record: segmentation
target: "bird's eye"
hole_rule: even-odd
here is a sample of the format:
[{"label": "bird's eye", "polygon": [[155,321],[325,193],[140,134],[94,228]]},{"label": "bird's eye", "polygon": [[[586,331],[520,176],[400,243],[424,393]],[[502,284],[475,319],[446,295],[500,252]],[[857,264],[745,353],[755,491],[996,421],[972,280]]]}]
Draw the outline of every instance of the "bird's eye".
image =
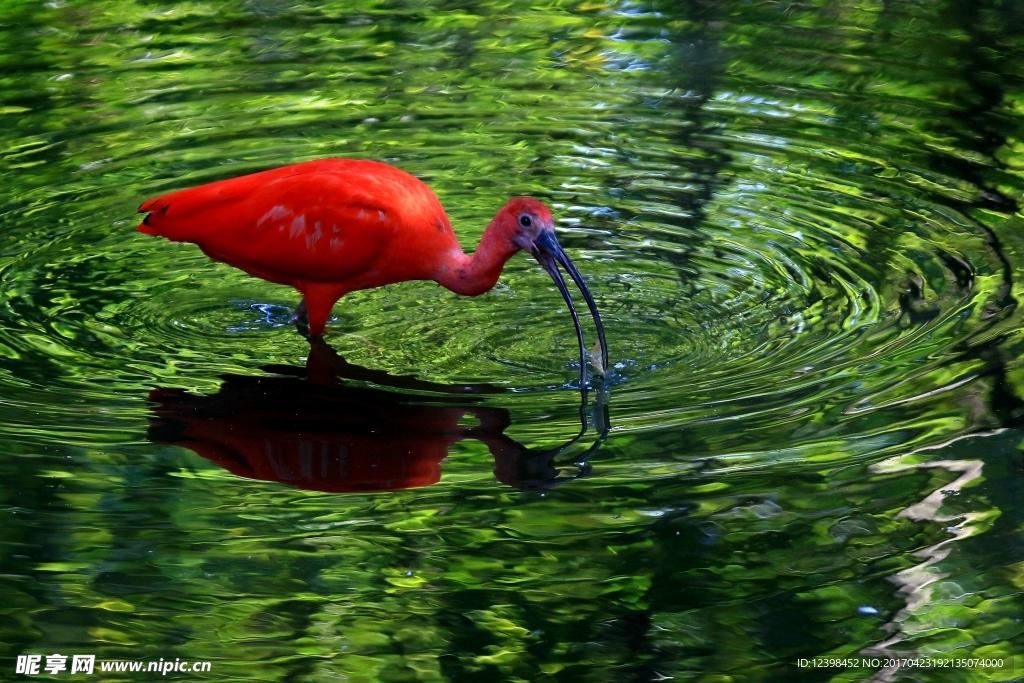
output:
[{"label": "bird's eye", "polygon": [[519,217],[519,224],[523,227],[530,227],[532,224],[532,218],[528,215],[524,214]]}]

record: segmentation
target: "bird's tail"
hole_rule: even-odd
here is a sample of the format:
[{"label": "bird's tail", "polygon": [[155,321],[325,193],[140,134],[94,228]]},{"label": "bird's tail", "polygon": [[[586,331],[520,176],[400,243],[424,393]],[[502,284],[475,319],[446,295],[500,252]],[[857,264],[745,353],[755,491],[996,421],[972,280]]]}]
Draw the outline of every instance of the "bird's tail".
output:
[{"label": "bird's tail", "polygon": [[138,212],[148,214],[136,228],[141,232],[153,235],[165,235],[158,226],[154,224],[154,219],[159,217],[166,212],[169,204],[166,194],[165,196],[154,198],[146,201],[138,207]]}]

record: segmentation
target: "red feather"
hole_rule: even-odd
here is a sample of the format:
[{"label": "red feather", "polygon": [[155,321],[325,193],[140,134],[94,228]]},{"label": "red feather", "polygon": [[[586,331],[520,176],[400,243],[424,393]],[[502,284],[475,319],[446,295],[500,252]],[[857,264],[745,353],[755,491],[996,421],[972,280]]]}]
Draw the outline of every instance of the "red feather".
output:
[{"label": "red feather", "polygon": [[328,159],[297,164],[175,192],[143,202],[138,211],[150,213],[138,227],[141,232],[197,244],[208,256],[270,281],[293,286],[306,296],[312,334],[320,334],[335,301],[347,292],[414,279],[432,280],[449,252],[461,250],[440,202],[428,186],[404,171],[379,162],[344,159]]}]

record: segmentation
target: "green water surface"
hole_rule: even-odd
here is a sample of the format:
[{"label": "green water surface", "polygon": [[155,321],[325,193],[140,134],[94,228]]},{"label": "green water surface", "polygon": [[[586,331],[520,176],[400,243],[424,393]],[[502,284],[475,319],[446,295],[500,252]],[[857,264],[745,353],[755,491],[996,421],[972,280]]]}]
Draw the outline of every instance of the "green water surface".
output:
[{"label": "green water surface", "polygon": [[[32,680],[14,672],[19,654],[95,654],[98,660],[210,660],[210,673],[47,675],[39,679],[269,681],[1001,681],[1024,677],[1024,361],[1024,334],[1024,3],[1007,0],[621,0],[415,0],[345,1],[0,0],[0,680]],[[493,291],[469,300],[422,281],[348,295],[336,307],[324,346],[310,346],[288,322],[297,294],[206,258],[196,247],[136,233],[136,206],[159,193],[330,155],[383,160],[413,173],[435,189],[467,251],[509,196],[533,195],[552,206],[561,241],[587,280],[605,320],[612,368],[587,396],[582,437],[576,341],[564,303],[537,261],[516,256]],[[926,669],[903,666],[800,667],[800,658],[970,657],[1000,659],[1002,666]]]}]

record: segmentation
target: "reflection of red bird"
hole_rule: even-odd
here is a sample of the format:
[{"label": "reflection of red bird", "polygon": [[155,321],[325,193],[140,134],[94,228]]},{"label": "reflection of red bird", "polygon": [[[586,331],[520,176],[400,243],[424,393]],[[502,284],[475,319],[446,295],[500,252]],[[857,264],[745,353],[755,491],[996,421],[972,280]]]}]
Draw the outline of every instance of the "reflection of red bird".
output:
[{"label": "reflection of red bird", "polygon": [[[280,365],[266,368],[278,376],[226,376],[217,394],[193,395],[179,389],[153,389],[149,397],[153,403],[149,437],[152,441],[183,446],[237,475],[309,489],[332,492],[362,492],[394,490],[431,485],[441,479],[441,463],[452,445],[470,438],[484,443],[493,455],[495,478],[516,488],[546,488],[567,481],[555,459],[578,439],[551,451],[531,451],[503,433],[512,424],[508,410],[480,405],[478,395],[498,390],[486,385],[443,386],[411,378],[398,378],[347,363],[320,339],[314,339],[305,370]],[[480,423],[471,427],[463,422],[468,415]],[[369,381],[387,389],[360,386]],[[600,446],[600,435],[590,451]]]},{"label": "reflection of red bird", "polygon": [[[150,400],[156,402],[154,427],[149,431],[151,440],[184,446],[237,475],[254,479],[278,482],[307,489],[334,492],[382,491],[427,486],[441,480],[441,463],[451,445],[477,434],[505,445],[502,431],[508,423],[473,429],[459,424],[464,415],[474,408],[411,404],[376,390],[324,388],[295,378],[228,376],[219,395],[195,396],[178,389],[158,389],[150,392]],[[486,410],[477,414],[489,417]]]},{"label": "reflection of red bird", "polygon": [[310,335],[321,336],[334,303],[346,293],[408,280],[432,280],[459,294],[474,296],[493,288],[505,263],[520,250],[529,250],[555,280],[573,315],[583,361],[584,345],[579,321],[557,264],[562,265],[580,289],[595,320],[601,348],[603,367],[607,367],[607,347],[597,307],[583,280],[556,240],[551,212],[540,202],[527,198],[512,199],[490,222],[474,255],[463,253],[446,215],[434,193],[420,180],[390,165],[366,160],[328,159],[293,165],[176,192],[143,202],[139,210],[148,214],[138,228],[141,232],[196,244],[209,256],[270,281],[295,287],[304,295],[296,317],[308,316]]}]

